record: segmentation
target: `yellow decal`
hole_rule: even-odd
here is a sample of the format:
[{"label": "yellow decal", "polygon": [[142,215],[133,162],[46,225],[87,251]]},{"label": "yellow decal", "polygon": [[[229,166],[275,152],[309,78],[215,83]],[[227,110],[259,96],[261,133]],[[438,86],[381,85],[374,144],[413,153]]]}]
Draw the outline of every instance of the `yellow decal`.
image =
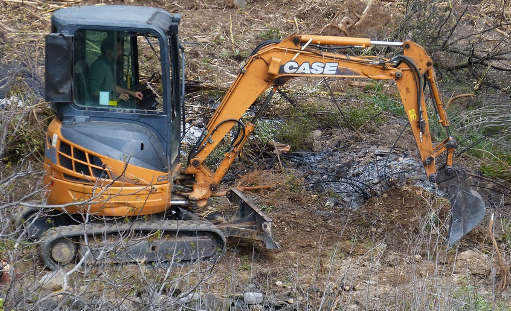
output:
[{"label": "yellow decal", "polygon": [[415,121],[417,119],[417,115],[416,114],[415,109],[410,109],[409,111],[408,109],[408,114],[409,118],[411,121]]}]

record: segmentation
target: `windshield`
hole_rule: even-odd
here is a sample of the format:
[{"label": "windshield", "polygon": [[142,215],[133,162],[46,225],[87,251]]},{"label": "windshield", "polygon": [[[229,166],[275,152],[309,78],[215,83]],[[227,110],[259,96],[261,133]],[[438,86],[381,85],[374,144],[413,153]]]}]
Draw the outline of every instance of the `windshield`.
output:
[{"label": "windshield", "polygon": [[141,33],[114,31],[78,30],[75,36],[74,44],[73,93],[74,103],[82,107],[101,109],[121,109],[144,110],[159,112],[163,111],[162,97],[163,91],[161,75],[160,46],[158,39],[146,33]]}]

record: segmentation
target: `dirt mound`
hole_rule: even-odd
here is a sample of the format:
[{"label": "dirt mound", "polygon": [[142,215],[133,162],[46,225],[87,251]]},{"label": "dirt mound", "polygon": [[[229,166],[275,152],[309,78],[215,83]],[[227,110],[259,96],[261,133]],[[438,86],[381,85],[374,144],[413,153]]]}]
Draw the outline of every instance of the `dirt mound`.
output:
[{"label": "dirt mound", "polygon": [[[386,192],[380,197],[371,198],[365,205],[356,210],[332,207],[325,203],[326,199],[316,195],[309,195],[309,200],[302,206],[298,206],[292,202],[283,203],[287,200],[281,196],[280,201],[283,206],[268,212],[274,220],[274,231],[277,239],[285,249],[300,249],[313,251],[319,241],[324,240],[330,247],[339,240],[346,246],[359,244],[363,245],[361,250],[356,247],[343,250],[349,253],[356,253],[367,251],[365,246],[380,242],[385,243],[390,250],[408,252],[423,246],[428,249],[444,243],[448,225],[449,204],[447,200],[435,198],[430,192],[418,187],[405,187],[398,189],[392,189]],[[427,237],[427,241],[421,240]],[[362,243],[351,243],[357,241]]]},{"label": "dirt mound", "polygon": [[[452,290],[453,283],[462,282],[468,273],[483,283],[491,263],[481,261],[485,255],[476,264],[467,261],[468,248],[479,244],[479,249],[486,248],[484,228],[478,228],[458,244],[459,250],[445,248],[450,206],[447,200],[436,197],[421,187],[405,186],[388,190],[380,196],[372,198],[357,210],[328,206],[326,197],[305,191],[302,177],[291,178],[292,171],[281,173],[260,170],[259,174],[249,174],[245,181],[249,184],[255,184],[275,182],[280,186],[272,190],[261,190],[251,195],[258,205],[264,209],[273,220],[273,232],[282,249],[275,251],[267,251],[257,246],[237,242],[218,266],[219,274],[236,275],[242,283],[263,284],[274,295],[285,301],[295,301],[305,296],[309,305],[318,306],[326,296],[334,306],[337,294],[344,303],[353,303],[359,306],[371,306],[373,302],[384,303],[389,295],[396,295],[395,289],[407,300],[406,293],[416,290],[413,284],[418,280],[425,280],[429,277],[438,278],[432,283]],[[457,259],[457,254],[465,254]]]},{"label": "dirt mound", "polygon": [[398,251],[419,251],[423,247],[427,249],[436,247],[440,244],[444,244],[448,226],[448,219],[450,204],[446,199],[436,197],[429,192],[419,187],[405,187],[398,189],[391,189],[380,197],[371,199],[366,205],[353,213],[352,227],[356,236],[376,241],[383,240],[392,249]]},{"label": "dirt mound", "polygon": [[[368,245],[381,242],[385,243],[390,250],[408,252],[413,251],[418,252],[444,245],[448,227],[450,205],[447,199],[438,197],[421,187],[404,185],[398,188],[391,188],[370,199],[358,209],[343,208],[329,204],[328,193],[317,194],[306,190],[306,177],[301,177],[300,171],[287,170],[284,174],[273,171],[254,171],[240,178],[240,185],[248,186],[263,185],[274,185],[275,189],[265,189],[247,194],[273,219],[274,236],[282,247],[282,252],[299,249],[305,253],[316,251],[321,240],[328,246],[332,246],[339,241],[348,245],[355,241]],[[345,252],[359,252],[355,248]]]}]

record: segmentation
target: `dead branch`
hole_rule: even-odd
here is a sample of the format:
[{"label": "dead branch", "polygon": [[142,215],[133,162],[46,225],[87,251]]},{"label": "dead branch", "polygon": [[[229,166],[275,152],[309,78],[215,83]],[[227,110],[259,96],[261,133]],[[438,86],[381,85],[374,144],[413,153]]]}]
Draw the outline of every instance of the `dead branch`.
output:
[{"label": "dead branch", "polygon": [[370,14],[369,14],[373,8],[375,2],[374,0],[370,0],[366,6],[359,19],[353,26],[353,27],[357,27],[363,24],[367,23],[367,21],[370,17]]},{"label": "dead branch", "polygon": [[448,35],[445,39],[441,47],[441,50],[445,49],[449,40],[450,40],[455,31],[464,15],[465,15],[468,9],[468,5],[466,5],[464,10],[457,19],[456,22],[451,28]]},{"label": "dead branch", "polygon": [[475,95],[470,93],[466,93],[464,94],[460,94],[453,97],[448,101],[445,108],[447,109],[452,103],[453,102],[461,98],[468,97],[475,97]]},{"label": "dead branch", "polygon": [[449,45],[451,45],[451,46],[463,40],[467,39],[471,37],[478,36],[485,34],[494,30],[502,27],[511,25],[511,23],[500,23],[498,24],[488,28],[486,28],[480,31],[463,36],[460,37],[453,41],[451,41]]},{"label": "dead branch", "polygon": [[499,288],[500,290],[504,290],[508,286],[507,279],[509,272],[509,266],[505,261],[502,256],[495,238],[493,231],[494,218],[494,214],[492,213],[488,227],[488,232],[490,237],[492,241],[493,247],[496,253],[497,257],[497,262],[499,269],[499,273],[501,277],[501,280],[499,284]]}]

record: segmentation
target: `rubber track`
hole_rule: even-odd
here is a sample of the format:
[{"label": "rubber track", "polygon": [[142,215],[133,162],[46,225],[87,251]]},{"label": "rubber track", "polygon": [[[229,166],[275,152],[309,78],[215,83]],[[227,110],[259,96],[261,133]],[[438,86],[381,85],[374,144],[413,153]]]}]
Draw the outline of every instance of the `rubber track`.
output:
[{"label": "rubber track", "polygon": [[84,226],[88,236],[101,235],[107,233],[116,234],[122,232],[154,232],[158,231],[180,233],[184,233],[188,232],[193,234],[200,233],[205,233],[214,234],[217,240],[218,248],[222,250],[218,258],[222,257],[225,251],[226,243],[226,239],[223,233],[214,225],[206,221],[190,220],[154,220],[152,221],[136,221],[125,223],[113,223],[109,224],[99,223],[94,223],[71,225],[54,227],[43,233],[39,241],[40,255],[45,265],[52,270],[59,270],[59,265],[51,258],[51,251],[52,243],[61,238],[70,238],[72,239],[82,237],[84,233]]}]

